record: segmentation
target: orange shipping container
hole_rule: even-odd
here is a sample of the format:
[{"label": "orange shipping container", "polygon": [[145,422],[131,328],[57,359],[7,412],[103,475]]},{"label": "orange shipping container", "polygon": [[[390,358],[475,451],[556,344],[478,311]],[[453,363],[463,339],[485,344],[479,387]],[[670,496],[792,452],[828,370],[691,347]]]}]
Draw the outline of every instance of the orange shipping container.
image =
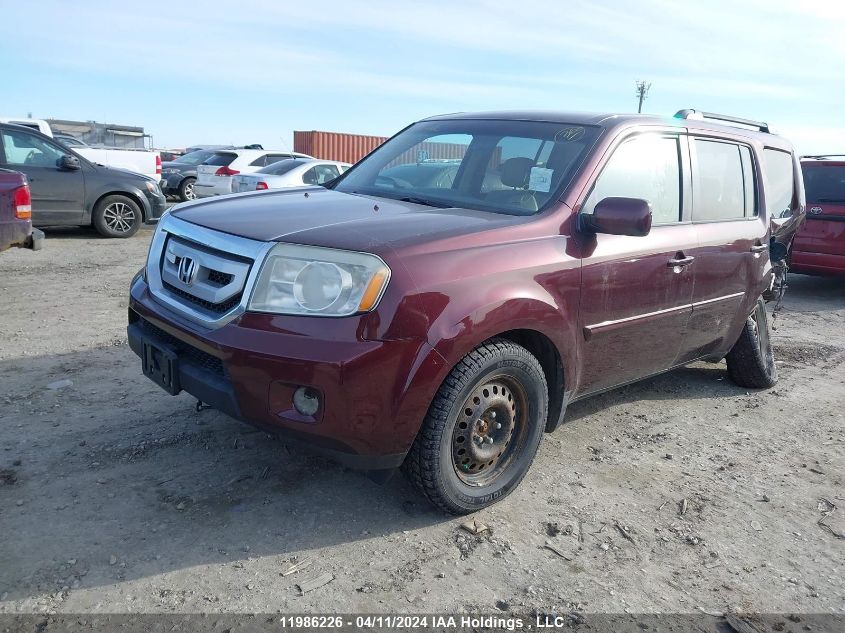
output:
[{"label": "orange shipping container", "polygon": [[370,136],[342,133],[315,131],[294,131],[294,151],[304,153],[322,159],[342,162],[355,163],[385,141],[388,137]]}]

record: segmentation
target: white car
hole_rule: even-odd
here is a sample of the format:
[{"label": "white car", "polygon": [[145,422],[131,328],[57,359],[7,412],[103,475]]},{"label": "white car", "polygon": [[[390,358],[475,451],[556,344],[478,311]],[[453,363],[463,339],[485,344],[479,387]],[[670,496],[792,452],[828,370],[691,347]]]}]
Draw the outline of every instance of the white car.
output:
[{"label": "white car", "polygon": [[197,166],[197,179],[194,185],[194,194],[200,198],[232,193],[232,178],[237,175],[247,173],[253,173],[271,164],[285,159],[298,158],[313,158],[306,155],[294,152],[249,149],[216,150],[213,155]]},{"label": "white car", "polygon": [[320,185],[337,177],[348,169],[351,165],[347,163],[310,159],[299,158],[280,161],[251,174],[234,176],[232,187],[233,193],[310,185]]}]

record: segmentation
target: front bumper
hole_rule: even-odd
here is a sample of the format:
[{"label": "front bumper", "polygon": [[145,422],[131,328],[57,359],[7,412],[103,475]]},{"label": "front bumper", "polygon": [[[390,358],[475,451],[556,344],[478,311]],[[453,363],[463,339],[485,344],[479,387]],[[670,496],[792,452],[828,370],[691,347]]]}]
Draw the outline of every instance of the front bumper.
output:
[{"label": "front bumper", "polygon": [[[317,338],[280,327],[279,317],[247,313],[218,329],[206,330],[181,318],[177,313],[155,301],[143,280],[137,278],[131,289],[128,334],[131,349],[143,358],[145,341],[170,350],[178,360],[178,388],[236,418],[307,445],[345,465],[368,470],[392,469],[401,465],[427,411],[444,369],[444,359],[424,341],[405,340],[388,342],[363,340],[343,326],[336,331],[326,322],[325,337]],[[299,414],[292,405],[293,392],[302,385],[319,391],[322,400],[318,412],[311,418]]]},{"label": "front bumper", "polygon": [[150,224],[158,222],[166,210],[166,198],[164,194],[160,192],[147,192],[146,198],[148,203],[148,208],[145,213],[145,223]]}]

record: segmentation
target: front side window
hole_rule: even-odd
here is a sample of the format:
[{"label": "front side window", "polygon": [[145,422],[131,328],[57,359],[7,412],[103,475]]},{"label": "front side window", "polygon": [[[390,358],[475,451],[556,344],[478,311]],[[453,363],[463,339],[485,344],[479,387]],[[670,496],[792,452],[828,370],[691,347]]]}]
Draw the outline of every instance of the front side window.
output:
[{"label": "front side window", "polygon": [[56,167],[58,162],[65,153],[56,146],[32,134],[20,131],[3,131],[2,136],[6,162],[8,165],[23,166]]},{"label": "front side window", "polygon": [[340,191],[409,201],[436,207],[460,207],[514,215],[529,215],[541,211],[560,197],[600,133],[599,127],[536,121],[458,119],[438,121],[424,121],[413,125],[385,143],[341,178],[333,187]]},{"label": "front side window", "polygon": [[753,173],[750,150],[746,147],[724,142],[696,139],[694,143],[697,160],[694,194],[693,220],[702,222],[739,219],[756,215],[755,177]]},{"label": "front side window", "polygon": [[303,173],[303,182],[306,184],[319,185],[327,182],[335,178],[339,175],[337,168],[333,165],[317,165]]},{"label": "front side window", "polygon": [[654,224],[665,224],[681,221],[681,196],[679,152],[679,138],[648,135],[642,135],[625,142],[616,149],[602,171],[582,208],[582,213],[592,213],[598,203],[608,197],[622,197],[643,199],[651,203]]}]

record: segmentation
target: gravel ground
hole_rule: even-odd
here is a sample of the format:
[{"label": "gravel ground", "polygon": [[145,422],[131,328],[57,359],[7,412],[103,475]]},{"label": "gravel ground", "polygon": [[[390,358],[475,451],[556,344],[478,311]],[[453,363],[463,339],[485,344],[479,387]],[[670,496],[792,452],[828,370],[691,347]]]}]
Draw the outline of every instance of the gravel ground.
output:
[{"label": "gravel ground", "polygon": [[[401,476],[380,487],[358,473],[303,453],[210,409],[197,413],[189,396],[170,397],[140,374],[140,363],[125,344],[127,284],[146,256],[149,229],[128,240],[106,240],[87,230],[50,231],[42,252],[11,251],[0,254],[0,613],[92,612],[344,612],[523,611],[644,612],[753,611],[845,613],[845,525],[845,281],[795,276],[774,332],[781,379],[774,389],[748,393],[729,382],[723,365],[699,364],[571,406],[565,426],[543,440],[534,467],[515,494],[473,517],[490,528],[475,536],[426,504]],[[301,595],[300,584],[324,574],[332,582]],[[286,575],[295,562],[304,568]]]}]

